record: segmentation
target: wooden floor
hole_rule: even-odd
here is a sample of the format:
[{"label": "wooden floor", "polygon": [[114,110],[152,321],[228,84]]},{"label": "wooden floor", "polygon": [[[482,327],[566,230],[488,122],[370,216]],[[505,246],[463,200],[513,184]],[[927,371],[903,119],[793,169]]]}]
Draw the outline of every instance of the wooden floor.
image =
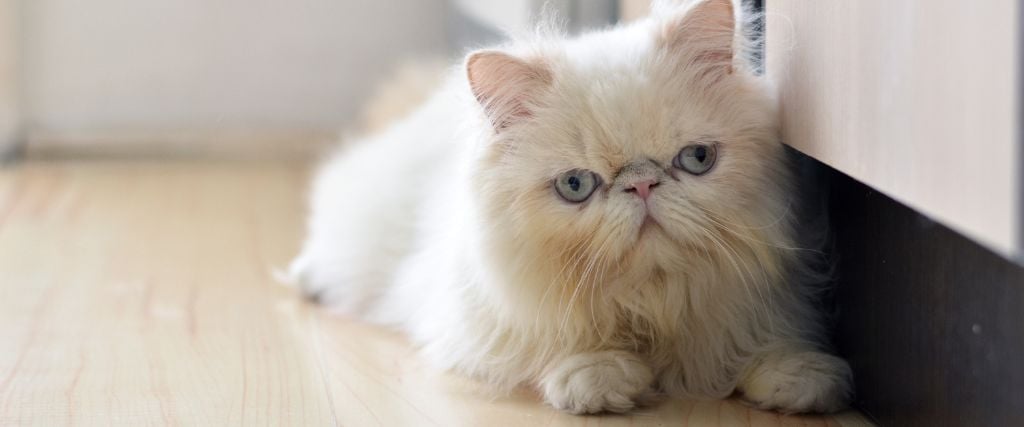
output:
[{"label": "wooden floor", "polygon": [[578,417],[558,413],[538,403],[528,391],[509,397],[491,397],[479,384],[427,367],[399,334],[327,315],[273,280],[272,268],[284,266],[295,251],[301,235],[302,197],[308,170],[301,164],[126,161],[28,162],[0,168],[0,425],[420,425],[673,425],[858,426],[869,424],[855,412],[832,417],[786,416],[752,410],[736,402],[670,402],[631,416]]}]

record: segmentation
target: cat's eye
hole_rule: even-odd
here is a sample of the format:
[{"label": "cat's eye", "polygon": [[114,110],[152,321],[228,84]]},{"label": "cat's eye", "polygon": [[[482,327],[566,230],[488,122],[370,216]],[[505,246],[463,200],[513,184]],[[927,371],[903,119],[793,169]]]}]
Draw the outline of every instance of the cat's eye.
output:
[{"label": "cat's eye", "polygon": [[554,186],[557,193],[565,200],[572,203],[580,203],[588,199],[600,184],[600,179],[595,173],[588,170],[574,169],[559,175],[554,181]]},{"label": "cat's eye", "polygon": [[715,162],[717,157],[717,150],[715,144],[694,144],[682,148],[673,161],[673,166],[694,175],[702,175],[711,169]]}]

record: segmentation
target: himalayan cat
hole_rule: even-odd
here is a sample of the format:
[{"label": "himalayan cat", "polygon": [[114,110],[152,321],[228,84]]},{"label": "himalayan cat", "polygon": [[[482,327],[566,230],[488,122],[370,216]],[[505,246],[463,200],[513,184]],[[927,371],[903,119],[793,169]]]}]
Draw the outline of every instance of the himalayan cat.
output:
[{"label": "himalayan cat", "polygon": [[743,18],[731,0],[708,0],[679,5],[662,4],[648,20],[572,38],[543,34],[496,49],[474,51],[423,106],[386,130],[346,145],[322,167],[313,184],[308,237],[290,272],[309,296],[350,316],[404,330],[433,363],[504,388],[534,386],[551,406],[573,413],[625,412],[657,395],[720,398],[736,393],[758,407],[790,412],[828,412],[843,409],[850,396],[850,370],[845,361],[820,350],[821,322],[806,282],[812,271],[796,245],[796,225],[790,212],[791,178],[778,135],[774,102],[743,58]]}]

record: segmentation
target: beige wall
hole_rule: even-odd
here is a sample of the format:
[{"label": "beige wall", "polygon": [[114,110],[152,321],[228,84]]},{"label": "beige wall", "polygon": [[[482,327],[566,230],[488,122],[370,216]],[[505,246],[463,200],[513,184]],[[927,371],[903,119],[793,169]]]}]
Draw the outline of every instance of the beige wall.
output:
[{"label": "beige wall", "polygon": [[17,15],[18,11],[16,0],[0,0],[0,158],[17,143],[17,135],[20,119],[19,105],[18,62]]},{"label": "beige wall", "polygon": [[619,16],[624,21],[632,21],[647,16],[650,11],[651,0],[620,0],[619,5]]},{"label": "beige wall", "polygon": [[351,119],[378,80],[404,58],[445,53],[445,0],[336,1],[328,0],[90,0],[25,0],[23,25],[26,115],[33,134],[76,135],[128,131],[193,131],[245,129],[249,132],[322,129],[335,129]]}]

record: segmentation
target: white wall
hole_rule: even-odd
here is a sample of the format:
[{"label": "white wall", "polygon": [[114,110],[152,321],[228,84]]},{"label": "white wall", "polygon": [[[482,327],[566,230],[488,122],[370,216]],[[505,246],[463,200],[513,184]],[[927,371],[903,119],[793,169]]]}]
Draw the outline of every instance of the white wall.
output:
[{"label": "white wall", "polygon": [[18,32],[17,17],[18,12],[16,0],[0,0],[0,158],[16,143],[20,119],[19,105],[18,40]]},{"label": "white wall", "polygon": [[619,8],[619,0],[453,0],[454,4],[466,15],[477,21],[481,25],[507,32],[530,31],[533,27],[534,18],[538,16],[543,8],[547,7],[561,19],[567,21],[568,29],[574,32],[585,29],[605,26],[613,22]]},{"label": "white wall", "polygon": [[465,15],[475,20],[480,25],[501,31],[522,31],[529,27],[531,17],[536,11],[532,0],[453,0],[454,5]]},{"label": "white wall", "polygon": [[[26,121],[33,132],[68,134],[128,130],[317,129],[336,129],[352,118],[377,81],[405,58],[445,53],[445,0],[428,0],[23,0],[23,65]],[[4,66],[4,50],[0,36],[0,67]],[[6,87],[0,78],[0,101]]]}]

